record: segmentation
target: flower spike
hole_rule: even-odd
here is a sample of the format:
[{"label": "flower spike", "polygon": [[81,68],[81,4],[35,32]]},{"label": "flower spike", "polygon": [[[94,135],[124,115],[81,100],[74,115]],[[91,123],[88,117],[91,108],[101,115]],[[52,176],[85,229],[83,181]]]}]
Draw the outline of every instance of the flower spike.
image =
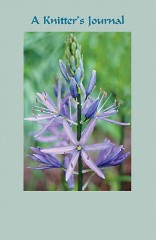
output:
[{"label": "flower spike", "polygon": [[[64,175],[62,179],[65,179],[70,189],[74,189],[74,174],[76,174],[78,178],[78,192],[84,189],[82,185],[87,186],[83,181],[83,174],[91,171],[91,177],[96,173],[100,178],[105,179],[103,168],[119,165],[129,156],[129,152],[125,152],[122,145],[117,146],[106,139],[101,143],[88,143],[91,135],[94,129],[98,119],[108,122],[120,125],[129,125],[129,123],[123,123],[110,118],[119,112],[120,104],[115,101],[110,103],[111,93],[107,98],[107,93],[100,88],[99,93],[96,99],[92,98],[91,94],[95,87],[96,83],[96,71],[92,70],[86,89],[83,81],[84,77],[83,58],[81,51],[81,47],[73,34],[69,34],[66,43],[65,55],[66,59],[65,64],[61,59],[59,62],[60,70],[67,83],[68,88],[67,90],[59,78],[56,85],[53,86],[55,100],[52,99],[45,90],[41,93],[37,93],[37,98],[32,109],[33,116],[25,119],[26,120],[37,122],[40,127],[39,131],[33,134],[36,141],[44,143],[49,143],[46,148],[39,148],[31,147],[32,153],[29,157],[38,165],[30,168],[34,170],[42,170],[58,168],[62,170]],[[99,151],[96,160],[94,154],[90,154]],[[57,159],[57,155],[61,155],[61,157]],[[63,184],[65,190],[67,184]],[[76,129],[76,133],[72,131]]]}]

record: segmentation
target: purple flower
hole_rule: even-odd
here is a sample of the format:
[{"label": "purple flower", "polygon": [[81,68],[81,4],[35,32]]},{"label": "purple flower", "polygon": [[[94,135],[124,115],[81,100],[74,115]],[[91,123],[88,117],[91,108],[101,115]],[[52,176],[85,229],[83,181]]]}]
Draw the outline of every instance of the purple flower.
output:
[{"label": "purple flower", "polygon": [[117,145],[112,143],[108,140],[107,139],[103,142],[106,143],[108,147],[105,149],[100,151],[100,152],[95,163],[99,168],[114,166],[121,164],[128,156],[130,154],[129,152],[125,153],[124,154],[124,149],[122,145],[121,146],[117,146]]},{"label": "purple flower", "polygon": [[[25,120],[34,121],[40,121],[44,122],[43,126],[40,131],[37,132],[35,136],[36,137],[40,136],[41,134],[45,132],[45,131],[48,127],[53,125],[57,122],[61,124],[62,124],[63,117],[67,118],[68,121],[72,121],[71,120],[69,113],[68,108],[66,104],[67,100],[68,100],[70,95],[68,93],[62,102],[61,95],[61,87],[60,80],[58,80],[58,88],[57,103],[57,107],[49,95],[44,91],[42,94],[38,93],[37,94],[37,95],[39,99],[40,100],[36,99],[36,104],[40,103],[42,106],[36,105],[34,106],[33,111],[33,117],[25,118]],[[36,112],[34,111],[42,113],[35,115],[34,112]],[[72,123],[74,123],[73,120]]]},{"label": "purple flower", "polygon": [[43,153],[41,148],[37,148],[31,147],[31,149],[33,153],[33,155],[29,155],[29,156],[32,160],[37,162],[41,164],[40,165],[36,167],[28,167],[35,170],[42,170],[54,168],[61,168],[62,166],[62,164],[51,154]]},{"label": "purple flower", "polygon": [[77,141],[75,136],[72,130],[66,120],[63,121],[63,123],[64,129],[68,137],[73,144],[74,145],[71,145],[63,147],[56,147],[44,149],[42,149],[42,152],[46,153],[61,154],[65,154],[72,153],[72,156],[69,167],[68,168],[66,174],[66,180],[68,180],[72,174],[74,170],[78,160],[79,156],[81,156],[86,165],[94,171],[99,176],[102,178],[104,178],[104,176],[102,172],[96,165],[89,156],[87,152],[105,150],[103,149],[107,148],[107,144],[105,143],[99,144],[85,145],[85,144],[89,138],[93,131],[94,127],[96,123],[96,118],[92,120],[89,123],[82,133],[80,141]]},{"label": "purple flower", "polygon": [[[33,155],[29,155],[30,158],[34,161],[39,163],[40,164],[36,167],[27,167],[33,170],[44,170],[48,169],[61,168],[63,171],[63,168],[66,169],[68,168],[72,155],[65,156],[64,160],[64,164],[60,163],[52,154],[43,153],[41,148],[37,148],[31,147],[31,149],[33,153]],[[70,178],[69,178],[67,182],[70,189],[74,188],[74,174],[72,174]]]},{"label": "purple flower", "polygon": [[115,99],[114,103],[109,106],[105,108],[105,106],[111,96],[111,94],[103,103],[103,100],[107,97],[107,93],[105,91],[103,94],[100,100],[101,88],[99,94],[99,95],[97,99],[94,101],[90,101],[90,104],[88,108],[84,111],[83,109],[83,114],[84,114],[86,118],[94,118],[94,117],[98,119],[106,121],[112,123],[120,125],[130,125],[130,123],[125,123],[110,119],[108,118],[118,113],[118,110],[120,106],[120,104],[117,105]]}]

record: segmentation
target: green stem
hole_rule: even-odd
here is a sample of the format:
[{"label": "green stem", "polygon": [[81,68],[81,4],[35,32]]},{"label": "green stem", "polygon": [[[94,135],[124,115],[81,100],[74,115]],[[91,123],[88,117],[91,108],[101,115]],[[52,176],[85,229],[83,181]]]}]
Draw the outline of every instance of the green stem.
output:
[{"label": "green stem", "polygon": [[[77,106],[77,121],[78,119],[77,123],[78,121],[77,130],[77,141],[79,141],[81,137],[82,126],[81,123],[81,96],[79,92],[77,99],[77,100],[79,104]],[[78,191],[82,191],[83,181],[83,172],[82,174],[83,166],[81,156],[80,154],[78,161]]]}]

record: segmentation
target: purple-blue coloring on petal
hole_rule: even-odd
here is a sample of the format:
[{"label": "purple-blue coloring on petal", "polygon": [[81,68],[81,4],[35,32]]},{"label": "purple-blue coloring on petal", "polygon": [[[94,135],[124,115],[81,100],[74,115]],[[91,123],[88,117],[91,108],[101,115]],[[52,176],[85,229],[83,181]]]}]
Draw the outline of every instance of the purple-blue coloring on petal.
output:
[{"label": "purple-blue coloring on petal", "polygon": [[75,136],[71,128],[66,120],[64,118],[63,122],[63,126],[66,133],[66,134],[71,142],[76,145],[77,143],[76,137]]},{"label": "purple-blue coloring on petal", "polygon": [[[68,154],[70,155],[64,157],[64,167],[67,169],[70,163],[72,156],[72,154]],[[75,188],[74,187],[74,174],[72,174],[69,178],[67,182],[68,183],[68,187],[71,189]]]},{"label": "purple-blue coloring on petal", "polygon": [[60,147],[47,148],[40,150],[45,153],[61,154],[66,154],[71,152],[75,149],[77,148],[74,146],[64,146],[66,147],[62,146]]},{"label": "purple-blue coloring on petal", "polygon": [[83,145],[86,143],[93,131],[96,123],[96,118],[95,118],[91,120],[82,133],[80,141],[80,144]]},{"label": "purple-blue coloring on petal", "polygon": [[98,176],[104,179],[105,178],[103,173],[92,160],[86,153],[86,152],[82,150],[81,153],[82,158],[88,167],[92,169]]},{"label": "purple-blue coloring on petal", "polygon": [[75,167],[77,163],[80,152],[78,151],[76,151],[74,152],[68,167],[66,173],[66,181],[68,181],[68,180],[71,176],[73,173]]},{"label": "purple-blue coloring on petal", "polygon": [[97,115],[97,119],[99,119],[112,123],[119,125],[127,126],[131,124],[129,123],[125,123],[113,120],[103,117],[98,117]]},{"label": "purple-blue coloring on petal", "polygon": [[85,116],[88,120],[90,118],[93,117],[97,110],[99,104],[99,100],[98,99],[94,101],[89,107],[86,111]]},{"label": "purple-blue coloring on petal", "polygon": [[42,164],[44,164],[44,166],[43,167],[39,166],[38,166],[34,168],[33,166],[33,169],[36,169],[41,170],[42,167],[42,169],[57,168],[61,168],[62,166],[62,165],[52,154],[48,154],[44,153],[40,150],[42,150],[41,148],[37,148],[31,147],[31,149],[33,153],[33,155],[29,155],[29,157],[33,160],[38,162]]},{"label": "purple-blue coloring on petal", "polygon": [[77,98],[78,94],[76,82],[74,78],[72,76],[70,79],[70,91],[71,95],[75,100]]},{"label": "purple-blue coloring on petal", "polygon": [[61,72],[66,81],[69,83],[70,81],[67,74],[67,70],[65,65],[62,60],[59,60],[59,64]]},{"label": "purple-blue coloring on petal", "polygon": [[95,85],[96,81],[96,72],[97,71],[93,70],[91,76],[86,90],[86,94],[87,96],[90,95],[90,94],[92,91]]},{"label": "purple-blue coloring on petal", "polygon": [[104,143],[107,143],[109,147],[101,151],[100,152],[97,158],[96,162],[95,162],[98,167],[105,167],[114,166],[120,164],[127,158],[130,153],[124,153],[123,146],[117,146],[117,145],[112,143],[108,140],[105,140]]}]

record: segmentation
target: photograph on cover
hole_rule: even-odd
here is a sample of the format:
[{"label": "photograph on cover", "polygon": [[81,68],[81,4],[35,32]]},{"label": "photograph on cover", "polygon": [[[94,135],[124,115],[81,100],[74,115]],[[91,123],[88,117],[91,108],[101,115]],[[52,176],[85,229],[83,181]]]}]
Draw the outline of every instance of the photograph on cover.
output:
[{"label": "photograph on cover", "polygon": [[72,33],[62,32],[25,32],[24,37],[24,191],[131,191],[131,81],[131,32],[76,32]]}]

